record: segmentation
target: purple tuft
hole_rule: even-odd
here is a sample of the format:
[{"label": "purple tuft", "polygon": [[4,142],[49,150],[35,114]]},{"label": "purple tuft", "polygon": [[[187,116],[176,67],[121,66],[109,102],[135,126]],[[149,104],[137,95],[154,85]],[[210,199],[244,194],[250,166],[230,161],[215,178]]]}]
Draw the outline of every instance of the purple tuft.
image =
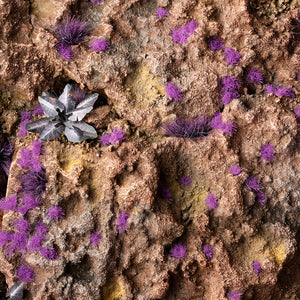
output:
[{"label": "purple tuft", "polygon": [[44,235],[48,233],[48,228],[45,226],[47,225],[42,222],[39,222],[36,224],[35,231],[41,235]]},{"label": "purple tuft", "polygon": [[40,104],[36,106],[33,110],[33,115],[36,116],[43,116],[44,114],[44,112],[41,105]]},{"label": "purple tuft", "polygon": [[158,192],[161,198],[169,200],[168,201],[168,202],[172,202],[172,196],[170,190],[164,185],[162,181],[159,181],[158,186]]},{"label": "purple tuft", "polygon": [[213,247],[209,246],[211,245],[206,245],[203,247],[203,251],[206,256],[206,257],[209,261],[213,256]]},{"label": "purple tuft", "polygon": [[58,254],[56,250],[52,247],[50,248],[42,248],[40,251],[41,255],[45,257],[46,259],[51,260],[56,259],[58,258]]},{"label": "purple tuft", "polygon": [[268,84],[266,86],[266,94],[274,94],[275,96],[276,91],[276,87],[274,85]]},{"label": "purple tuft", "polygon": [[25,253],[27,249],[27,233],[25,232],[18,232],[12,234],[12,237],[10,245],[7,246],[7,254],[8,254],[12,255],[13,253],[18,251],[19,252]]},{"label": "purple tuft", "polygon": [[296,107],[295,106],[294,111],[296,115],[296,118],[300,118],[300,107]]},{"label": "purple tuft", "polygon": [[55,33],[58,39],[58,45],[65,45],[69,46],[72,45],[76,45],[84,41],[85,36],[88,34],[89,30],[88,26],[86,22],[82,22],[78,17],[72,16],[73,17],[69,16],[63,21],[65,22],[59,23],[57,24],[57,28],[55,31]]},{"label": "purple tuft", "polygon": [[172,136],[180,138],[199,139],[203,138],[207,136],[211,133],[212,130],[211,123],[205,115],[202,116],[202,117],[192,120],[179,119],[175,119],[173,122],[163,125],[163,128],[167,136]]},{"label": "purple tuft", "polygon": [[130,215],[123,211],[124,212],[121,212],[118,218],[117,222],[118,230],[119,234],[122,233],[127,230],[127,225],[128,219],[130,216]]},{"label": "purple tuft", "polygon": [[169,13],[168,12],[167,10],[161,7],[157,9],[156,12],[158,19],[161,20],[163,18],[167,17]]},{"label": "purple tuft", "polygon": [[231,166],[229,170],[232,174],[234,176],[238,176],[242,171],[242,167],[241,169],[238,165],[235,165]]},{"label": "purple tuft", "polygon": [[165,88],[165,91],[168,97],[172,98],[173,100],[178,101],[182,99],[182,97],[179,89],[176,85],[171,82],[168,82],[168,83]]},{"label": "purple tuft", "polygon": [[249,176],[245,181],[246,186],[252,191],[258,192],[259,191],[262,189],[260,182],[260,181],[253,176]]},{"label": "purple tuft", "polygon": [[261,158],[266,162],[273,161],[275,158],[275,154],[274,156],[275,151],[272,145],[268,144],[265,144],[265,145],[261,147],[260,151],[261,155]]},{"label": "purple tuft", "polygon": [[15,195],[13,195],[8,198],[2,198],[0,201],[0,206],[1,210],[6,211],[15,211],[17,204],[17,196]]},{"label": "purple tuft", "polygon": [[44,236],[38,233],[34,233],[36,234],[33,234],[28,243],[28,249],[31,251],[40,251],[42,247],[42,242],[45,238]]},{"label": "purple tuft", "polygon": [[186,44],[187,42],[187,38],[194,33],[195,30],[198,26],[197,22],[193,21],[192,21],[178,29],[173,30],[171,34],[172,34],[173,41],[177,43],[181,43]]},{"label": "purple tuft", "polygon": [[237,128],[235,124],[232,122],[226,122],[226,123],[222,121],[222,116],[220,112],[217,112],[211,121],[211,124],[212,128],[221,130],[222,131],[231,135],[232,134],[235,132],[236,132]]},{"label": "purple tuft", "polygon": [[53,206],[49,211],[47,215],[49,219],[53,219],[57,221],[63,218],[65,214],[62,208],[58,206]]},{"label": "purple tuft", "polygon": [[22,203],[23,205],[18,207],[17,211],[24,215],[25,214],[30,210],[32,210],[39,206],[40,204],[40,200],[34,196],[32,195],[28,195],[24,197]]},{"label": "purple tuft", "polygon": [[264,205],[265,204],[267,199],[265,193],[261,190],[256,193],[256,198],[257,202],[261,205]]},{"label": "purple tuft", "polygon": [[209,193],[206,198],[205,202],[209,209],[210,210],[211,210],[215,209],[218,205],[218,198],[214,195],[210,193]]},{"label": "purple tuft", "polygon": [[112,129],[111,133],[107,134],[105,134],[100,138],[100,142],[104,145],[108,145],[118,143],[116,142],[122,143],[125,138],[125,133],[122,129],[117,127],[117,128]]},{"label": "purple tuft", "polygon": [[258,261],[254,261],[252,265],[253,267],[253,271],[256,273],[254,274],[260,275],[262,271],[262,269],[261,265]]},{"label": "purple tuft", "polygon": [[186,186],[189,186],[190,185],[192,181],[189,177],[185,176],[183,176],[183,178],[182,176],[180,180],[181,184],[182,184]]},{"label": "purple tuft", "polygon": [[181,259],[181,260],[186,256],[187,248],[184,244],[180,243],[177,244],[173,246],[175,247],[172,248],[170,252],[170,256],[175,258],[177,259]]},{"label": "purple tuft", "polygon": [[239,53],[232,48],[226,47],[224,51],[225,56],[225,60],[228,64],[233,65],[237,65],[239,63],[241,56]]},{"label": "purple tuft", "polygon": [[20,180],[22,190],[21,190],[23,195],[35,197],[39,201],[46,188],[46,181],[47,183],[45,176],[45,169],[43,169],[39,172],[31,171],[27,171],[23,174],[21,175]]},{"label": "purple tuft", "polygon": [[222,78],[221,83],[222,86],[221,91],[222,99],[221,97],[221,102],[225,105],[229,104],[232,100],[240,97],[238,90],[240,88],[240,84],[237,79],[236,77],[235,77],[226,76]]},{"label": "purple tuft", "polygon": [[59,42],[57,45],[57,50],[62,58],[66,60],[72,60],[74,56],[74,54],[71,49],[70,45],[67,44],[63,42]]},{"label": "purple tuft", "polygon": [[233,290],[227,293],[227,297],[231,298],[233,300],[240,300],[240,296],[242,296],[242,292],[241,294],[240,292],[236,290]]},{"label": "purple tuft", "polygon": [[247,82],[251,82],[255,84],[262,84],[263,82],[263,75],[258,69],[254,68],[252,68],[249,73],[247,77]]},{"label": "purple tuft", "polygon": [[290,87],[285,87],[287,88],[281,87],[277,87],[275,94],[277,96],[279,96],[291,98],[295,98],[295,94],[292,88]]},{"label": "purple tuft", "polygon": [[3,231],[0,231],[0,246],[4,246],[11,241],[12,237],[13,237],[13,233],[5,231],[1,230]]},{"label": "purple tuft", "polygon": [[31,116],[31,111],[23,111],[20,113],[21,119],[22,121],[26,120],[30,120]]},{"label": "purple tuft", "polygon": [[95,40],[90,44],[90,48],[94,51],[104,51],[108,49],[109,49],[109,45],[104,38],[100,38],[100,39]]},{"label": "purple tuft", "polygon": [[28,267],[23,264],[18,268],[17,273],[17,275],[20,281],[26,282],[33,281],[35,276],[33,270],[29,267]]},{"label": "purple tuft", "polygon": [[39,140],[36,140],[32,142],[32,149],[31,149],[33,154],[36,156],[40,156],[42,153],[42,147],[43,143]]},{"label": "purple tuft", "polygon": [[96,246],[94,247],[98,246],[102,239],[100,234],[98,233],[100,232],[93,232],[91,235],[90,241],[91,241],[92,246]]},{"label": "purple tuft", "polygon": [[25,128],[26,124],[30,123],[30,120],[28,119],[26,119],[20,123],[20,128],[18,133],[18,137],[22,137],[26,136],[28,132],[27,131]]},{"label": "purple tuft", "polygon": [[220,39],[215,37],[211,37],[209,41],[209,46],[210,50],[215,51],[221,50],[223,47],[223,43],[222,39]]},{"label": "purple tuft", "polygon": [[23,219],[24,218],[20,218],[18,219],[14,222],[14,226],[21,232],[27,233],[30,227],[30,226],[27,220]]},{"label": "purple tuft", "polygon": [[90,2],[99,4],[103,2],[103,0],[90,0]]}]

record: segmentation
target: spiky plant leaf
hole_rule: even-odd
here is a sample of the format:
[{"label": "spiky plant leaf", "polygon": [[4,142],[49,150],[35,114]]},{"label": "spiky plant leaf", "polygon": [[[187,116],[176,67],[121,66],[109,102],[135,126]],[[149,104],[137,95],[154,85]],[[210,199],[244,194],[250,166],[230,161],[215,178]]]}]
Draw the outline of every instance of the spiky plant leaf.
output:
[{"label": "spiky plant leaf", "polygon": [[46,118],[42,118],[32,122],[25,125],[25,129],[28,131],[41,134],[42,132],[52,119],[53,118],[47,117]]},{"label": "spiky plant leaf", "polygon": [[[54,98],[50,98],[45,96],[39,96],[38,98],[44,112],[47,117],[54,117],[58,115],[57,108],[58,108],[57,106]],[[54,99],[54,103],[52,100],[50,99]]]},{"label": "spiky plant leaf", "polygon": [[22,300],[23,296],[23,291],[24,283],[22,282],[18,282],[15,284],[7,291],[6,296],[10,300]]},{"label": "spiky plant leaf", "polygon": [[72,86],[73,85],[67,84],[65,87],[63,92],[59,97],[57,102],[59,102],[63,104],[65,109],[65,113],[67,114],[71,111],[75,109],[76,101],[74,95],[74,90]]},{"label": "spiky plant leaf", "polygon": [[56,138],[60,137],[64,130],[64,125],[58,121],[51,121],[53,122],[49,122],[41,133],[40,138],[41,141],[45,141],[52,140]]},{"label": "spiky plant leaf", "polygon": [[67,121],[69,122],[65,122],[66,127],[65,130],[65,134],[69,141],[76,142],[80,142],[86,139],[93,139],[97,137],[97,133],[95,129],[90,125],[82,121],[81,122],[77,122]]},{"label": "spiky plant leaf", "polygon": [[86,96],[83,100],[82,99],[76,107],[76,109],[83,107],[89,107],[89,106],[93,107],[94,104],[98,98],[99,94],[98,93],[94,93],[94,94]]}]

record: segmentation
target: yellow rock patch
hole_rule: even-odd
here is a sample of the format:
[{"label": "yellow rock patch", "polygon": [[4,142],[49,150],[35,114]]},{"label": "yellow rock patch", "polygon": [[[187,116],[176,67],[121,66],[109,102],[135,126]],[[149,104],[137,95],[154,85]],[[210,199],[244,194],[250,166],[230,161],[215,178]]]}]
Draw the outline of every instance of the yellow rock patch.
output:
[{"label": "yellow rock patch", "polygon": [[109,279],[107,283],[105,284],[103,288],[104,294],[104,299],[107,300],[118,300],[125,299],[126,292],[125,289],[122,279],[119,277],[114,277],[116,278]]}]

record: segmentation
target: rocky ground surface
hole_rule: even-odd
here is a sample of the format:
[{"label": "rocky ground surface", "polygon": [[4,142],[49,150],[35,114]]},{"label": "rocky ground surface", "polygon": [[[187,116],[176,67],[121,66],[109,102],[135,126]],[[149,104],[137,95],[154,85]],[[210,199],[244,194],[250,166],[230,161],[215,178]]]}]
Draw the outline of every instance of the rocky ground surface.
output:
[{"label": "rocky ground surface", "polygon": [[[1,197],[20,193],[19,178],[23,171],[19,163],[22,150],[30,146],[36,135],[29,133],[23,137],[18,136],[21,112],[31,110],[38,104],[37,98],[44,90],[59,95],[67,82],[90,93],[100,93],[94,109],[84,120],[95,127],[99,137],[113,128],[122,128],[126,136],[125,142],[103,147],[97,140],[74,144],[64,137],[43,143],[43,152],[40,159],[46,171],[46,190],[41,197],[42,205],[24,215],[31,225],[43,220],[49,230],[44,246],[54,247],[59,255],[56,259],[48,260],[36,252],[8,255],[3,246],[0,256],[1,288],[5,290],[3,274],[8,287],[19,280],[16,271],[22,262],[34,270],[34,279],[25,284],[25,299],[125,299],[230,299],[230,292],[239,291],[240,299],[273,300],[300,299],[299,207],[300,153],[297,121],[294,109],[300,102],[300,84],[296,75],[300,68],[300,32],[295,25],[300,2],[292,0],[156,0],[105,0],[98,4],[85,0],[0,0],[0,118],[2,135],[15,143],[7,187],[2,183]],[[193,119],[204,114],[211,118],[217,111],[221,111],[223,120],[236,122],[237,131],[232,135],[216,130],[206,138],[194,140],[165,136],[162,125],[177,118]],[[90,30],[84,42],[73,46],[74,58],[69,61],[63,59],[56,50],[57,37],[54,32],[57,24],[69,15],[79,16],[89,24]],[[234,75],[241,83],[240,96],[225,106],[220,102],[221,78]],[[221,38],[226,47],[232,47],[242,55],[238,65],[232,66],[225,61],[223,51],[210,51],[209,40],[213,35]],[[198,25],[186,44],[173,42],[171,32],[194,20]],[[254,176],[261,181],[267,199],[264,205],[258,204],[254,194],[244,183],[249,176]],[[293,88],[296,97],[291,98],[265,94],[267,83]],[[19,212],[5,211],[2,215],[2,230],[13,230],[13,223],[19,216]],[[89,45],[93,39],[102,37],[109,41],[109,50],[101,52],[91,51]],[[270,162],[262,162],[259,149],[266,144],[274,146],[276,159]],[[174,101],[166,94],[165,87],[170,80],[180,88],[182,101]],[[264,84],[247,83],[247,75],[254,66],[264,74]],[[63,207],[65,217],[57,222],[47,218],[47,213],[53,204]],[[178,243],[186,245],[187,252],[183,260],[170,256],[171,248]],[[124,211],[129,214],[127,231],[118,233],[117,217]],[[216,209],[210,211],[204,201],[210,192],[220,199]],[[102,239],[97,247],[91,246],[90,235],[94,231],[100,232]],[[228,171],[232,165],[239,165],[244,171],[235,177]],[[161,6],[170,13],[160,20],[155,11]],[[213,255],[210,260],[203,251],[204,244],[213,247]],[[258,276],[251,265],[257,260],[263,269]],[[181,176],[188,176],[192,183],[187,186],[180,183]],[[162,185],[171,192],[171,197],[166,197],[160,190]]]}]

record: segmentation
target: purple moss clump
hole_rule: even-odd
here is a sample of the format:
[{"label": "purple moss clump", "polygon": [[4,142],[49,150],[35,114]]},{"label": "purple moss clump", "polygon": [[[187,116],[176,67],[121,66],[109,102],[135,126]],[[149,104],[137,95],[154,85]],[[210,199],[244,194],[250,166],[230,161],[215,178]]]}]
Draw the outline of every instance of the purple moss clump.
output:
[{"label": "purple moss clump", "polygon": [[56,259],[58,258],[58,254],[54,248],[52,247],[50,248],[42,248],[40,251],[41,255],[47,259],[50,260]]},{"label": "purple moss clump", "polygon": [[211,210],[215,209],[218,205],[218,198],[214,195],[210,193],[209,193],[206,198],[205,202],[209,210]]},{"label": "purple moss clump", "polygon": [[121,212],[118,218],[117,222],[118,230],[119,234],[125,232],[127,229],[128,218],[131,216],[124,211],[122,212]]},{"label": "purple moss clump", "polygon": [[92,233],[90,239],[92,246],[96,247],[96,245],[97,247],[102,239],[101,236],[99,232],[96,231]]},{"label": "purple moss clump", "polygon": [[109,45],[105,39],[104,38],[100,38],[100,39],[95,40],[90,44],[90,48],[94,51],[99,51],[101,52],[106,50],[109,49]]},{"label": "purple moss clump", "polygon": [[241,169],[238,165],[235,165],[231,166],[229,170],[232,174],[234,176],[238,176],[242,171],[242,167]]},{"label": "purple moss clump", "polygon": [[224,50],[225,57],[225,61],[229,64],[234,66],[238,64],[240,60],[241,56],[239,53],[232,48],[226,47]]},{"label": "purple moss clump", "polygon": [[236,99],[240,97],[240,95],[238,91],[240,87],[240,83],[238,81],[236,77],[235,77],[226,76],[222,78],[221,83],[222,88],[221,89],[221,96],[222,94],[221,102],[225,105],[229,104],[233,99]]},{"label": "purple moss clump", "polygon": [[190,21],[190,22],[178,29],[174,29],[171,34],[172,34],[173,41],[177,43],[181,43],[186,44],[187,42],[187,38],[192,35],[198,26],[197,22],[193,21]]},{"label": "purple moss clump", "polygon": [[263,188],[259,180],[253,176],[249,176],[245,181],[246,186],[253,192],[255,193],[256,197],[256,199],[260,205],[264,205],[265,204],[267,199],[265,193],[263,192]]},{"label": "purple moss clump", "polygon": [[184,186],[189,186],[190,185],[192,181],[189,177],[185,176],[182,176],[180,179],[181,184],[186,185]]},{"label": "purple moss clump", "polygon": [[182,97],[181,93],[179,89],[176,85],[171,82],[167,82],[169,83],[165,86],[165,91],[168,97],[172,98],[173,100],[178,101],[182,99]]},{"label": "purple moss clump", "polygon": [[213,247],[209,245],[205,245],[203,248],[203,252],[208,260],[210,260],[213,256]]},{"label": "purple moss clump", "polygon": [[194,120],[176,119],[173,122],[163,125],[163,128],[167,136],[171,136],[179,138],[200,139],[208,136],[212,131],[211,123],[208,118],[205,115],[201,117]]},{"label": "purple moss clump", "polygon": [[117,128],[112,129],[111,133],[105,134],[100,138],[100,142],[104,145],[109,145],[117,143],[117,142],[122,143],[125,138],[125,133],[122,129],[117,127]]},{"label": "purple moss clump", "polygon": [[35,276],[33,270],[29,267],[25,266],[27,265],[22,264],[18,269],[17,271],[17,275],[20,281],[27,282],[33,281]]},{"label": "purple moss clump", "polygon": [[240,300],[240,296],[242,296],[242,293],[237,290],[231,290],[231,291],[227,293],[227,297],[228,297],[233,300]]},{"label": "purple moss clump", "polygon": [[247,77],[247,82],[250,82],[256,84],[263,84],[263,75],[259,70],[255,68],[251,68],[251,69]]},{"label": "purple moss clump", "polygon": [[58,221],[63,218],[65,214],[62,208],[58,206],[53,206],[48,212],[47,217],[50,219],[55,219],[53,220]]},{"label": "purple moss clump", "polygon": [[211,121],[211,124],[212,128],[221,130],[222,131],[231,135],[232,134],[235,132],[236,132],[237,128],[235,124],[232,122],[223,122],[222,120],[222,116],[220,112],[217,112]]},{"label": "purple moss clump", "polygon": [[74,54],[70,46],[70,45],[67,44],[63,42],[58,42],[56,46],[58,52],[63,59],[68,60],[68,61],[73,59],[74,58]]},{"label": "purple moss clump", "polygon": [[264,160],[266,162],[273,161],[275,158],[275,154],[274,156],[275,150],[272,145],[268,144],[266,144],[262,146],[260,150],[262,160]]},{"label": "purple moss clump", "polygon": [[170,256],[174,258],[182,260],[186,255],[187,249],[187,247],[182,243],[177,243],[179,244],[175,244],[172,248],[170,252]]},{"label": "purple moss clump", "polygon": [[210,50],[214,51],[214,52],[222,49],[223,47],[223,43],[222,39],[214,37],[211,37],[209,40],[209,46]]},{"label": "purple moss clump", "polygon": [[158,19],[161,20],[163,18],[167,17],[169,14],[167,10],[161,7],[157,9],[156,12]]}]

